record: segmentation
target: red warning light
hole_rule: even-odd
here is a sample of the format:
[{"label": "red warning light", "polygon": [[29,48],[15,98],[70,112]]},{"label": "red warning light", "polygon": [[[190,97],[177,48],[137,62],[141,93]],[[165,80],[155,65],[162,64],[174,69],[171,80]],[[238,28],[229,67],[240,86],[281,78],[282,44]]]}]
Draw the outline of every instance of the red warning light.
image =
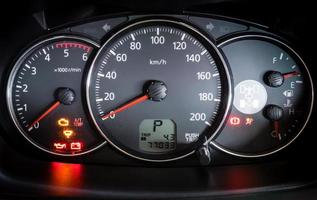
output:
[{"label": "red warning light", "polygon": [[66,149],[66,143],[54,143],[54,145],[55,149],[59,150],[63,150]]},{"label": "red warning light", "polygon": [[73,124],[75,127],[82,127],[84,124],[83,119],[81,118],[75,118]]},{"label": "red warning light", "polygon": [[229,119],[229,121],[230,125],[235,126],[236,126],[240,125],[241,121],[239,117],[235,116],[231,116]]},{"label": "red warning light", "polygon": [[83,143],[81,142],[74,142],[70,143],[70,149],[73,150],[82,150],[83,146]]}]

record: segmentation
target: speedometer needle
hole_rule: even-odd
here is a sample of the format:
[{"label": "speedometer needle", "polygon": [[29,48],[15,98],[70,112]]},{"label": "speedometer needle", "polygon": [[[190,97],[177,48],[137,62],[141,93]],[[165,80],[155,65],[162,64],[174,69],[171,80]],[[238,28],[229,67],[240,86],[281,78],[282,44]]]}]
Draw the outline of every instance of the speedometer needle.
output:
[{"label": "speedometer needle", "polygon": [[52,105],[42,114],[35,120],[32,122],[28,129],[28,131],[31,131],[32,130],[34,125],[39,122],[44,118],[58,107],[59,107],[60,103],[61,105],[60,101],[57,101]]},{"label": "speedometer needle", "polygon": [[112,116],[138,104],[139,104],[147,100],[150,100],[159,102],[165,99],[167,95],[167,88],[164,82],[160,81],[152,81],[147,85],[147,89],[145,94],[132,100],[116,109],[101,117],[102,120],[105,120]]},{"label": "speedometer needle", "polygon": [[148,95],[144,95],[142,96],[137,98],[125,104],[118,108],[113,111],[110,112],[102,117],[102,120],[106,120],[107,119],[111,116],[121,112],[140,103],[141,103],[149,99],[149,96]]}]

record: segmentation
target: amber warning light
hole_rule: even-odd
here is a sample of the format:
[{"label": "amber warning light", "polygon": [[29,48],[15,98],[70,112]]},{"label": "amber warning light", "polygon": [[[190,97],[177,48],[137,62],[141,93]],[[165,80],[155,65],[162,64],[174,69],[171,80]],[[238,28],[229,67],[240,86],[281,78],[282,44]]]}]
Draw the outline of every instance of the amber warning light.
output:
[{"label": "amber warning light", "polygon": [[69,126],[69,120],[64,118],[60,118],[57,122],[60,127],[65,127]]},{"label": "amber warning light", "polygon": [[66,138],[70,138],[73,134],[73,131],[68,129],[69,130],[64,130],[63,133]]}]

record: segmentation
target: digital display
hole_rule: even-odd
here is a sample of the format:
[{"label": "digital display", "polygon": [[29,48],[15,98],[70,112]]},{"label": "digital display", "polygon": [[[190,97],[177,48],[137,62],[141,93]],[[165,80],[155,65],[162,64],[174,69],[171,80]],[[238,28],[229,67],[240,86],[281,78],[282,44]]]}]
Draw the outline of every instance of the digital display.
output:
[{"label": "digital display", "polygon": [[141,122],[141,123],[139,127],[139,148],[143,151],[155,153],[161,153],[171,151],[175,149],[176,147],[176,126],[174,122],[172,120],[168,119],[146,119]]}]

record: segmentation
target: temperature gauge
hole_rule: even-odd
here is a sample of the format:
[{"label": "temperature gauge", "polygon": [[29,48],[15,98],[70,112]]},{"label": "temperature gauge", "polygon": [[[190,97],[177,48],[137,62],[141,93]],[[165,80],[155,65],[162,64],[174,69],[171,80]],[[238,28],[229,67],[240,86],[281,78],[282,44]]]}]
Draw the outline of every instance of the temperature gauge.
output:
[{"label": "temperature gauge", "polygon": [[247,35],[234,38],[227,41],[220,45],[227,57],[234,77],[234,94],[233,107],[229,119],[225,128],[216,138],[212,143],[221,150],[234,155],[245,157],[257,157],[271,154],[280,150],[288,145],[297,138],[305,126],[310,116],[313,104],[313,90],[312,81],[307,68],[299,56],[287,45],[271,37],[256,35]]}]

